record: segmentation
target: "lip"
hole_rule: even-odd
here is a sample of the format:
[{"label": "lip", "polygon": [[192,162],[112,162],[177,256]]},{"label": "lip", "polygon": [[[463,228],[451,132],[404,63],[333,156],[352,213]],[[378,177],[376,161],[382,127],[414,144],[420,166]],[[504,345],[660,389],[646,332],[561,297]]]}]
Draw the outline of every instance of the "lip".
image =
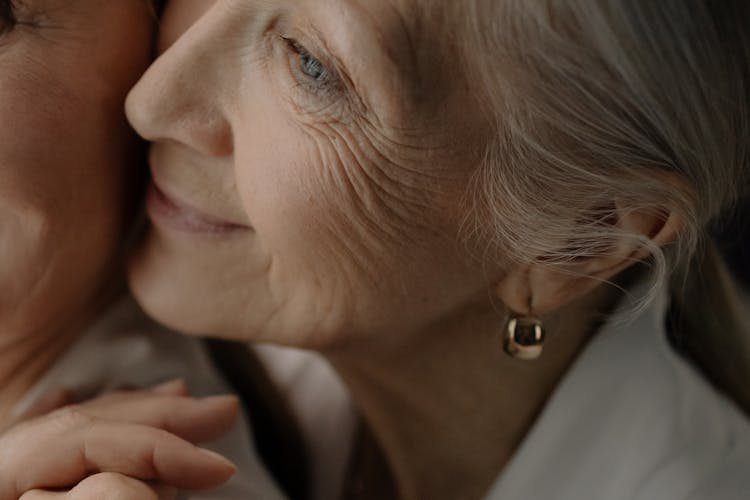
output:
[{"label": "lip", "polygon": [[208,214],[193,206],[169,195],[157,185],[153,178],[148,187],[145,204],[147,213],[154,224],[164,225],[177,230],[188,233],[212,235],[222,235],[253,230],[250,226],[236,223]]}]

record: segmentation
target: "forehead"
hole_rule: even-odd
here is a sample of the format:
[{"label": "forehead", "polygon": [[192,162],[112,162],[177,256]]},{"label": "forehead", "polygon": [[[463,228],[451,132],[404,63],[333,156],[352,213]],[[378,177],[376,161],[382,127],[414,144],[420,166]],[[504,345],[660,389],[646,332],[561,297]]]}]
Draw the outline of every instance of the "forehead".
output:
[{"label": "forehead", "polygon": [[417,27],[427,0],[323,0],[329,2],[332,6],[336,6],[343,12],[347,12],[354,16],[360,17],[360,21],[385,32],[405,30],[412,31]]},{"label": "forehead", "polygon": [[[413,50],[419,50],[419,43],[423,41],[435,42],[443,38],[446,34],[445,13],[453,0],[308,0],[318,4],[325,2],[342,17],[352,22],[354,27],[374,32],[378,37],[382,45],[391,48],[404,48],[403,44],[408,42]],[[400,54],[393,54],[394,59],[398,58]]]}]

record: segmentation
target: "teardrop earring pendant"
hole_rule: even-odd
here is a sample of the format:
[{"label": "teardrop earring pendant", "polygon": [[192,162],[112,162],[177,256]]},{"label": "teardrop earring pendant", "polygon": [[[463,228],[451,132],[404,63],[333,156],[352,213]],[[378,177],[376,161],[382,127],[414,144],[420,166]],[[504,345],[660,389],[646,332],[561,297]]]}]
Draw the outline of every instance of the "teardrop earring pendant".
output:
[{"label": "teardrop earring pendant", "polygon": [[536,318],[528,316],[522,317],[512,317],[507,323],[504,341],[504,348],[506,353],[515,358],[521,360],[533,360],[538,358],[542,353],[546,334],[545,333],[542,322]]}]

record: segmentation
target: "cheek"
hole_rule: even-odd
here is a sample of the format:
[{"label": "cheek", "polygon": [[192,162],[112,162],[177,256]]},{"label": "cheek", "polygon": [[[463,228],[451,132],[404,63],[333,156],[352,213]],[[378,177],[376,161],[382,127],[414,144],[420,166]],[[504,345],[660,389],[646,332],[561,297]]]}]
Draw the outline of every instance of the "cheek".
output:
[{"label": "cheek", "polygon": [[6,324],[4,320],[8,313],[18,309],[23,301],[33,295],[33,284],[39,282],[47,270],[47,264],[51,261],[54,247],[54,239],[50,237],[48,216],[29,204],[19,203],[17,198],[7,197],[4,192],[0,194],[0,325]]},{"label": "cheek", "polygon": [[[92,273],[98,272],[101,265],[101,254],[109,252],[107,240],[113,240],[114,236],[108,226],[117,227],[117,223],[107,216],[107,208],[88,184],[90,178],[109,190],[111,199],[119,200],[100,173],[102,167],[94,164],[88,151],[97,147],[88,145],[93,128],[87,131],[90,120],[81,110],[80,101],[56,81],[48,78],[46,73],[23,65],[14,69],[13,78],[0,77],[0,128],[7,131],[0,146],[0,249],[0,329],[14,331],[44,327],[57,316],[64,315],[76,296],[82,296],[91,285]],[[3,69],[11,67],[6,60],[0,62]],[[81,269],[81,262],[87,263],[92,269]],[[79,229],[85,220],[86,231]]]},{"label": "cheek", "polygon": [[[244,113],[233,123],[236,140],[235,148],[237,184],[249,218],[257,228],[270,237],[289,236],[287,229],[292,224],[297,236],[304,237],[311,243],[325,244],[324,235],[349,239],[375,254],[380,254],[388,246],[418,245],[420,240],[435,238],[435,228],[445,223],[444,219],[457,202],[460,183],[452,179],[436,180],[438,176],[423,175],[417,162],[407,154],[397,151],[382,138],[354,123],[344,125],[339,123],[315,124],[300,119],[301,112],[270,90],[260,87],[253,93],[252,110]],[[409,162],[405,168],[388,159],[396,156]]]},{"label": "cheek", "polygon": [[0,66],[14,70],[2,74],[14,77],[0,77],[0,126],[4,132],[4,139],[0,145],[0,194],[4,201],[3,214],[12,217],[35,213],[35,218],[49,219],[51,214],[56,212],[62,216],[75,202],[73,186],[85,176],[80,162],[84,148],[81,140],[76,132],[81,123],[88,121],[85,115],[81,115],[80,103],[75,95],[68,92],[57,80],[46,75],[43,67],[4,64],[0,59]]},{"label": "cheek", "polygon": [[148,62],[150,28],[145,1],[100,2],[92,11],[103,18],[80,33],[97,33],[91,44],[86,37],[56,40],[57,32],[50,32],[47,37],[28,32],[0,49],[0,129],[4,132],[0,145],[0,323],[8,325],[8,313],[19,322],[40,323],[77,309],[96,292],[113,258],[123,230],[123,190],[126,168],[135,166],[137,143],[124,118],[123,105],[124,95]]},{"label": "cheek", "polygon": [[[77,41],[77,46],[71,46],[67,52],[71,56],[59,67],[66,73],[60,73],[59,78],[67,82],[73,91],[79,93],[89,107],[98,107],[102,110],[101,117],[111,123],[110,127],[126,125],[123,108],[126,95],[145,71],[151,61],[155,22],[148,8],[148,0],[96,2],[97,6],[90,9],[97,14],[86,21],[95,25],[79,28],[89,34]],[[106,140],[116,139],[118,135],[102,133]]]},{"label": "cheek", "polygon": [[447,297],[447,292],[467,295],[467,283],[459,281],[467,274],[460,255],[456,252],[457,226],[448,214],[455,214],[455,196],[449,193],[458,186],[451,180],[444,181],[450,186],[432,190],[424,178],[421,184],[413,169],[397,167],[362,138],[367,137],[362,129],[351,133],[333,128],[311,130],[289,122],[280,111],[266,109],[244,128],[236,128],[237,136],[247,139],[238,143],[235,152],[237,182],[244,207],[261,240],[275,259],[276,287],[307,295],[307,300],[325,304],[325,311],[344,319],[336,327],[350,333],[390,329],[390,322],[405,324],[426,322],[448,303],[455,303],[456,296]]},{"label": "cheek", "polygon": [[120,107],[109,106],[110,94],[87,94],[82,83],[66,81],[63,69],[51,68],[45,64],[36,68],[22,67],[16,70],[13,79],[0,78],[0,127],[8,131],[0,148],[0,195],[23,211],[43,212],[56,236],[65,241],[73,236],[64,232],[85,221],[92,229],[83,240],[102,232],[110,238],[111,232],[102,227],[102,219],[120,211],[122,189],[127,158],[136,147],[135,137],[126,126]]},{"label": "cheek", "polygon": [[264,126],[253,126],[241,131],[239,135],[248,138],[236,149],[237,181],[243,205],[252,223],[265,244],[292,274],[328,273],[334,267],[338,275],[359,268],[373,270],[373,254],[382,252],[387,239],[393,240],[398,225],[403,222],[384,216],[391,210],[370,180],[353,166],[356,160],[342,142],[320,135],[311,135],[285,120],[283,116],[270,114],[258,122]]}]

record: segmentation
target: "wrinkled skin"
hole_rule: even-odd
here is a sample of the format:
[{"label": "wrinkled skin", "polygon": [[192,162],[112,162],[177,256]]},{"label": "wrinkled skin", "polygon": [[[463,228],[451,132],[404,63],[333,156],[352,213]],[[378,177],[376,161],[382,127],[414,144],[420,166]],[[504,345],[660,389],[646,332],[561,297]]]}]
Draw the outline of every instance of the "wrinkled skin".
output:
[{"label": "wrinkled skin", "polygon": [[[150,62],[155,22],[149,0],[16,0],[14,10],[7,1],[0,1],[0,181],[0,463],[0,499],[101,498],[144,499],[173,499],[175,490],[164,485],[204,488],[222,484],[235,470],[222,459],[205,454],[181,437],[160,428],[180,423],[188,440],[212,439],[224,432],[237,415],[236,399],[198,401],[187,398],[184,384],[178,383],[148,391],[108,395],[48,414],[49,410],[67,402],[59,401],[35,414],[10,420],[9,409],[74,339],[121,286],[117,286],[122,248],[136,202],[136,184],[143,159],[141,143],[127,123],[123,110],[124,97]],[[208,434],[197,437],[202,425]],[[163,449],[176,446],[170,456]],[[162,464],[143,463],[158,458]],[[53,491],[35,489],[54,487]]]},{"label": "wrinkled skin", "polygon": [[[470,259],[471,252],[457,244],[463,216],[463,195],[475,166],[481,124],[463,79],[437,78],[451,61],[436,57],[437,26],[418,26],[417,2],[315,0],[274,2],[246,0],[172,0],[166,7],[159,44],[162,54],[129,96],[126,109],[132,124],[143,137],[152,141],[151,168],[157,188],[147,202],[153,225],[131,264],[130,281],[135,296],[153,317],[181,331],[319,347],[373,334],[417,332],[479,298],[487,299],[486,270]],[[414,52],[407,49],[417,36],[436,40]]]}]

